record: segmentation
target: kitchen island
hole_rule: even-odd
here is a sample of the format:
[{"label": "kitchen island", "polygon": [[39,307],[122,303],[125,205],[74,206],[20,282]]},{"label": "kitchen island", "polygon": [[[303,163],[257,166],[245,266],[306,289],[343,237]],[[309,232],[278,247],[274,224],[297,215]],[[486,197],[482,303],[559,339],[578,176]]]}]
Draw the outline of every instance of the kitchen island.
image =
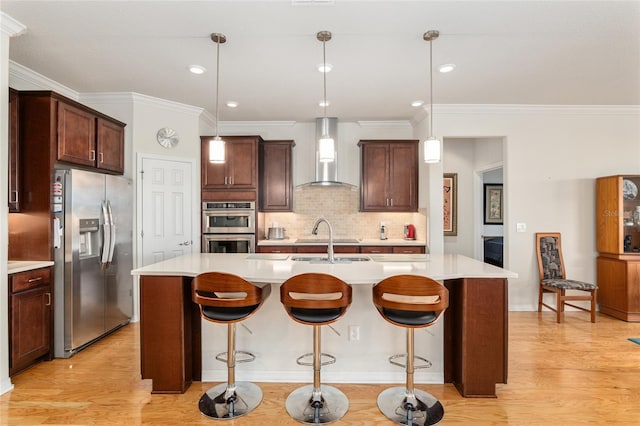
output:
[{"label": "kitchen island", "polygon": [[[404,352],[404,331],[381,320],[371,301],[371,286],[387,277],[400,274],[423,275],[442,282],[450,291],[450,305],[442,322],[417,335],[416,353],[427,352],[435,372],[416,377],[416,382],[453,383],[462,395],[468,397],[496,397],[495,384],[507,382],[508,327],[507,316],[507,279],[518,277],[515,273],[463,256],[452,254],[409,255],[397,254],[366,255],[368,260],[331,264],[295,260],[292,254],[209,254],[193,253],[136,269],[131,273],[140,277],[141,369],[142,379],[153,379],[152,393],[180,393],[185,391],[193,380],[225,381],[223,363],[208,370],[202,364],[213,365],[215,353],[224,351],[226,328],[207,323],[202,327],[198,308],[191,300],[191,279],[200,273],[210,271],[234,273],[258,285],[278,286],[292,276],[308,272],[329,273],[354,286],[353,303],[348,312],[336,325],[341,337],[325,330],[324,348],[338,357],[338,363],[322,371],[327,382],[375,383],[404,382],[404,370],[387,366],[387,355]],[[298,354],[309,351],[311,340],[308,329],[289,320],[279,302],[278,291],[274,289],[270,298],[254,316],[245,322],[255,331],[243,338],[238,332],[238,349],[253,350],[257,356],[256,362],[242,365],[237,371],[238,380],[269,381],[305,381],[311,373],[302,367],[290,368]],[[358,327],[357,340],[346,328]],[[335,255],[339,259],[350,255]]]}]

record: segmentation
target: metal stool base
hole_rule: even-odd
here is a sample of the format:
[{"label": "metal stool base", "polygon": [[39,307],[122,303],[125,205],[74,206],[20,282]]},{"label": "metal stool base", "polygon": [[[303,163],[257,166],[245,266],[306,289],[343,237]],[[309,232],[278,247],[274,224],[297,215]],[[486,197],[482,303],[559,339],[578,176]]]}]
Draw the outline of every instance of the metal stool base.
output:
[{"label": "metal stool base", "polygon": [[[235,384],[235,393],[228,389],[228,383],[223,383],[211,388],[203,394],[199,401],[199,410],[205,416],[216,419],[233,419],[244,415],[252,411],[259,405],[263,397],[262,389],[255,384],[248,382],[239,382]],[[228,402],[230,396],[235,396],[233,403]]]},{"label": "metal stool base", "polygon": [[313,407],[313,385],[308,385],[299,388],[290,393],[286,401],[286,410],[292,418],[302,423],[309,424],[327,424],[337,421],[345,415],[349,407],[349,401],[346,395],[341,391],[334,387],[326,385],[321,385],[320,388],[322,398],[317,409]]},{"label": "metal stool base", "polygon": [[407,400],[407,391],[406,387],[393,387],[385,390],[380,393],[377,399],[377,404],[380,411],[389,419],[398,424],[416,426],[427,426],[436,424],[440,422],[444,415],[444,409],[441,403],[429,393],[416,389],[414,390],[414,394],[417,400],[417,407],[409,412],[404,406]]}]

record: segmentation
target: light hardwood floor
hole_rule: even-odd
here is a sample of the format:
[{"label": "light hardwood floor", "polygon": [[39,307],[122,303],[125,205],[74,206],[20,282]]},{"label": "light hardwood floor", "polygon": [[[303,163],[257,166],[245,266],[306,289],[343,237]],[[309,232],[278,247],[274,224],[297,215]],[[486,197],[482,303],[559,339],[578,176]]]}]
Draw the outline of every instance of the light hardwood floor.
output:
[{"label": "light hardwood floor", "polygon": [[[592,324],[585,313],[568,312],[564,324],[555,324],[553,313],[516,312],[510,314],[509,379],[507,385],[498,385],[497,399],[466,399],[460,396],[452,385],[417,385],[441,400],[446,411],[442,424],[487,425],[493,424],[536,425],[614,424],[621,425],[640,424],[640,346],[626,339],[630,337],[640,337],[640,323],[627,323],[599,314],[597,323]],[[62,424],[67,425],[89,424],[160,425],[183,424],[274,425],[300,425],[286,414],[284,404],[287,394],[300,384],[260,383],[264,393],[264,401],[254,412],[233,421],[216,421],[202,416],[197,409],[197,402],[202,392],[211,387],[211,383],[194,383],[186,393],[181,395],[150,395],[150,382],[139,378],[139,329],[137,324],[131,324],[67,360],[58,359],[40,364],[12,378],[15,390],[0,396],[0,425]],[[378,425],[392,424],[381,415],[376,406],[376,396],[386,385],[338,385],[350,398],[350,410],[338,424],[353,425]]]}]

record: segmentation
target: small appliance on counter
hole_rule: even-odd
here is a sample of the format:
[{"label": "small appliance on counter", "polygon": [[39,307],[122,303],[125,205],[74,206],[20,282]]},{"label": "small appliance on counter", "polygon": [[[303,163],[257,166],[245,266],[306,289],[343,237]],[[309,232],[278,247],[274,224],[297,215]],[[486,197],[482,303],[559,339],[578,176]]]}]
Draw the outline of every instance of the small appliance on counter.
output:
[{"label": "small appliance on counter", "polygon": [[269,240],[282,240],[285,238],[284,234],[285,230],[283,227],[279,227],[274,224],[275,225],[269,228],[268,227],[267,238]]},{"label": "small appliance on counter", "polygon": [[380,240],[386,240],[388,239],[385,224],[384,222],[380,222]]},{"label": "small appliance on counter", "polygon": [[409,240],[415,240],[416,238],[416,230],[414,225],[412,224],[408,224],[404,226],[404,239]]}]

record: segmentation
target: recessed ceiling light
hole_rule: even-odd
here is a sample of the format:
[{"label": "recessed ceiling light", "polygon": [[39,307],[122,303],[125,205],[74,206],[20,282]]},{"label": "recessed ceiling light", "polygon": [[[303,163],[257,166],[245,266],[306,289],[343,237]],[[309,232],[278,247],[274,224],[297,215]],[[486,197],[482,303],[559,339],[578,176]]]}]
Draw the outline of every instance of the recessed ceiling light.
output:
[{"label": "recessed ceiling light", "polygon": [[319,106],[322,107],[328,106],[330,105],[330,101],[326,100],[327,101],[323,100],[320,100],[319,102]]},{"label": "recessed ceiling light", "polygon": [[230,108],[235,108],[239,106],[238,102],[234,101],[228,101],[227,103],[226,101],[226,106]]},{"label": "recessed ceiling light", "polygon": [[191,65],[188,67],[190,72],[194,74],[202,74],[206,72],[206,68],[203,67],[199,65]]},{"label": "recessed ceiling light", "polygon": [[443,64],[438,67],[439,72],[443,73],[447,73],[453,71],[456,67],[456,65],[454,64]]},{"label": "recessed ceiling light", "polygon": [[319,72],[327,72],[327,73],[331,71],[333,67],[332,64],[327,63],[325,64],[319,64],[317,67]]},{"label": "recessed ceiling light", "polygon": [[420,100],[416,100],[412,102],[411,101],[411,106],[414,107],[419,107],[423,105],[424,103],[424,101]]}]

